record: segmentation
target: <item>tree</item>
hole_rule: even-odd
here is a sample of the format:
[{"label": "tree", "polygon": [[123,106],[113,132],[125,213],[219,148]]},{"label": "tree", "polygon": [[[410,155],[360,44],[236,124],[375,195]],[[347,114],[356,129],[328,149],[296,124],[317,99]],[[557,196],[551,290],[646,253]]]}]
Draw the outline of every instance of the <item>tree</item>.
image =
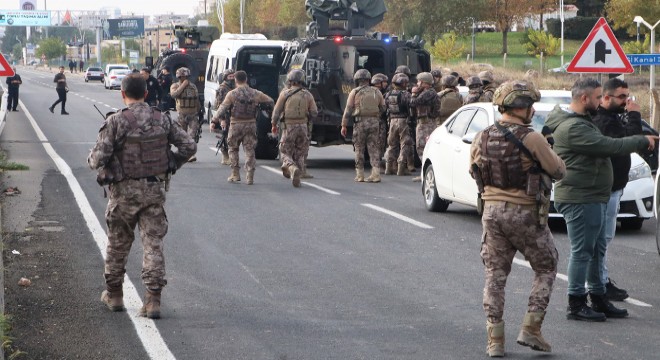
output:
[{"label": "tree", "polygon": [[[635,16],[643,16],[646,21],[653,24],[660,18],[660,1],[638,0],[610,0],[606,5],[607,17],[612,23],[614,29],[626,29],[627,33],[631,35],[636,34],[637,26],[633,21]],[[640,32],[646,33],[648,30],[643,24],[640,28]]]},{"label": "tree", "polygon": [[560,47],[560,41],[552,35],[542,30],[535,30],[531,29],[527,32],[525,40],[523,38],[525,48],[528,54],[533,56],[540,57],[542,53],[544,56],[554,56]]},{"label": "tree", "polygon": [[20,43],[16,43],[13,48],[12,51],[12,58],[15,60],[19,60],[23,58],[22,46]]},{"label": "tree", "polygon": [[36,49],[36,53],[37,57],[41,57],[43,54],[48,59],[53,59],[61,57],[66,55],[66,47],[64,43],[61,39],[49,37],[49,38],[43,40],[39,43],[39,47]]},{"label": "tree", "polygon": [[601,0],[575,0],[575,4],[578,9],[578,16],[595,17],[599,17],[603,15],[604,5],[605,1]]},{"label": "tree", "polygon": [[2,39],[2,48],[1,46],[2,53],[10,53],[13,51],[14,45],[19,43],[19,39],[24,45],[26,42],[26,27],[10,26],[5,26],[5,35]]},{"label": "tree", "polygon": [[646,36],[643,42],[639,41],[630,41],[622,44],[623,49],[625,53],[630,54],[645,54],[650,52],[650,36]]},{"label": "tree", "polygon": [[431,53],[434,57],[446,62],[450,59],[457,58],[463,55],[465,49],[464,45],[457,46],[456,41],[457,37],[454,32],[450,32],[443,35],[441,39],[438,39],[430,50]]},{"label": "tree", "polygon": [[539,4],[545,0],[487,0],[487,5],[484,9],[484,18],[496,23],[498,30],[502,32],[502,36],[503,40],[502,45],[502,54],[506,54],[508,51],[508,33],[511,29],[513,25],[519,21],[527,15],[532,14],[539,8]]}]

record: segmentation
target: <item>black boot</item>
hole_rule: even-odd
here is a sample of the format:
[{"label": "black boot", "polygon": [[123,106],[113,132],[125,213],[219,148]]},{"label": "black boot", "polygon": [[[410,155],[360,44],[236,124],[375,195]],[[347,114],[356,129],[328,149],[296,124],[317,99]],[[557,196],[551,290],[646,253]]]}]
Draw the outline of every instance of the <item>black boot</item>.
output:
[{"label": "black boot", "polygon": [[595,311],[587,305],[587,295],[568,295],[568,301],[569,303],[568,308],[567,319],[572,320],[591,321],[595,322],[599,322],[606,321],[606,317],[603,313]]},{"label": "black boot", "polygon": [[61,115],[69,115],[69,113],[64,110],[62,110],[61,113]]},{"label": "black boot", "polygon": [[589,295],[591,300],[593,310],[603,313],[606,317],[611,318],[623,318],[628,316],[628,313],[626,309],[620,309],[616,307],[607,299],[605,295],[598,295],[590,293]]},{"label": "black boot", "polygon": [[611,301],[622,301],[629,297],[629,296],[626,290],[618,288],[612,280],[608,278],[608,280],[606,284],[606,298]]}]

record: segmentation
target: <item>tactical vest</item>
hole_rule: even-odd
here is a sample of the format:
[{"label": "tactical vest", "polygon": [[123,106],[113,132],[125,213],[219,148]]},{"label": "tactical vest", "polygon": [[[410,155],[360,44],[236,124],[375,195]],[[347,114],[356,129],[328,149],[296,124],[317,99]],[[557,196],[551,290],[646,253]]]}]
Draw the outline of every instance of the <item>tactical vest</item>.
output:
[{"label": "tactical vest", "polygon": [[176,105],[177,109],[196,109],[199,105],[199,99],[197,89],[194,85],[190,84],[185,88],[181,96],[176,99]]},{"label": "tactical vest", "polygon": [[299,119],[306,118],[308,113],[308,104],[307,99],[305,95],[305,90],[297,90],[297,88],[293,88],[286,94],[288,95],[295,91],[298,91],[294,94],[289,96],[284,105],[284,111],[285,119]]},{"label": "tactical vest", "polygon": [[469,90],[469,92],[466,98],[465,97],[464,105],[473,103],[478,102],[482,94],[482,90],[478,89],[476,90]]},{"label": "tactical vest", "polygon": [[216,111],[224,100],[228,92],[232,90],[227,84],[223,82],[224,83],[220,84],[218,90],[216,91],[215,104],[215,109]]},{"label": "tactical vest", "polygon": [[256,94],[256,90],[246,86],[242,86],[244,87],[239,87],[233,90],[234,94],[234,102],[232,110],[232,117],[238,119],[252,119],[256,118],[257,104],[254,100]]},{"label": "tactical vest", "polygon": [[373,87],[369,86],[364,86],[357,89],[355,97],[355,109],[352,115],[354,116],[369,117],[376,117],[380,116],[380,107],[379,109],[380,101],[378,96],[379,90]]},{"label": "tactical vest", "polygon": [[392,90],[386,94],[386,103],[388,110],[390,118],[404,118],[408,117],[409,111],[407,106],[401,106],[401,98],[404,91],[396,89]]},{"label": "tactical vest", "polygon": [[[484,130],[481,134],[481,164],[480,168],[482,181],[484,186],[488,185],[503,189],[513,188],[526,190],[527,180],[527,174],[523,170],[520,149],[512,142],[506,140],[504,134],[498,130],[496,126],[492,125]],[[512,126],[507,128],[513,133],[513,135],[522,142],[526,135],[534,131],[531,127],[519,126]]]},{"label": "tactical vest", "polygon": [[451,89],[445,89],[438,94],[440,101],[440,107],[439,124],[441,124],[454,112],[462,106],[462,102],[460,98],[460,94],[455,91]]},{"label": "tactical vest", "polygon": [[125,109],[121,111],[121,115],[129,124],[129,129],[122,149],[119,154],[119,160],[123,169],[124,176],[127,178],[138,179],[167,173],[169,169],[168,165],[169,161],[168,157],[169,149],[168,135],[169,129],[164,127],[160,120],[162,116],[160,111],[152,108],[153,118],[155,121],[142,128],[138,127],[138,121],[133,112],[129,109]]},{"label": "tactical vest", "polygon": [[[416,115],[418,119],[431,118],[436,118],[439,114],[438,112],[439,108],[438,99],[437,95],[432,102],[426,104],[422,104],[415,107],[416,111]],[[430,91],[436,94],[433,88],[429,88],[422,92]]]}]

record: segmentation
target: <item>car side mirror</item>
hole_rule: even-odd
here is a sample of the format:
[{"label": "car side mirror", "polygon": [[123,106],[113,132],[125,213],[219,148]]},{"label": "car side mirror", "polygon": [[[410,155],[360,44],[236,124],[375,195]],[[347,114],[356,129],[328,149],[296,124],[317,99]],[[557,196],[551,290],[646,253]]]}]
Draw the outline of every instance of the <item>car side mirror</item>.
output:
[{"label": "car side mirror", "polygon": [[474,140],[476,133],[469,133],[471,134],[467,134],[462,137],[462,141],[467,144],[472,144],[472,143]]}]

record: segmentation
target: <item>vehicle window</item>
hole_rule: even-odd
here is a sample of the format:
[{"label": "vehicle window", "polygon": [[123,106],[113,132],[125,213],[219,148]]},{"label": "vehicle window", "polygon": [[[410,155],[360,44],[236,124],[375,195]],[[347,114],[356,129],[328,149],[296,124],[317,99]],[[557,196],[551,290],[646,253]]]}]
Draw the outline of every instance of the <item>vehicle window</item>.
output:
[{"label": "vehicle window", "polygon": [[466,109],[457,114],[456,117],[452,121],[448,128],[449,133],[456,136],[461,137],[465,134],[467,128],[476,111],[474,108]]},{"label": "vehicle window", "polygon": [[103,70],[101,68],[97,68],[91,67],[87,70],[90,71],[95,71],[99,72]]},{"label": "vehicle window", "polygon": [[358,53],[358,69],[367,69],[371,74],[382,73],[386,73],[384,61],[385,57],[383,51],[379,49],[357,49]]},{"label": "vehicle window", "polygon": [[212,55],[209,59],[208,63],[209,63],[208,71],[206,77],[207,80],[210,81],[214,81],[215,68],[217,64],[217,61],[215,61],[216,59],[214,55]]},{"label": "vehicle window", "polygon": [[470,123],[466,133],[466,135],[478,132],[484,129],[489,125],[488,118],[486,111],[479,109]]},{"label": "vehicle window", "polygon": [[566,97],[558,96],[559,97],[553,96],[543,96],[540,101],[544,103],[559,104],[570,104],[572,99],[570,97]]},{"label": "vehicle window", "polygon": [[536,111],[532,118],[532,120],[531,124],[534,130],[538,132],[541,132],[544,125],[545,125],[545,121],[547,117],[549,114],[549,112],[541,111]]},{"label": "vehicle window", "polygon": [[275,58],[273,54],[250,54],[249,57],[248,64],[272,65],[277,65],[274,63],[275,59]]}]

